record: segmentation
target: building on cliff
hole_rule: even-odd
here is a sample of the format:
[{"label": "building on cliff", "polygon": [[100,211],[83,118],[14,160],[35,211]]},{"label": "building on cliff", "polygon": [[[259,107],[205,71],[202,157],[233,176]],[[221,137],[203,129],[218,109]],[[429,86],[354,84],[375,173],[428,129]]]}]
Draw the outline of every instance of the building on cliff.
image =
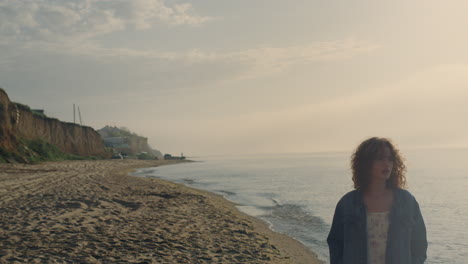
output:
[{"label": "building on cliff", "polygon": [[160,151],[151,148],[148,143],[148,138],[140,136],[132,132],[125,128],[119,128],[110,126],[106,126],[98,130],[99,134],[100,134],[104,141],[106,146],[112,148],[114,155],[121,154],[125,156],[135,157],[140,158],[151,158],[164,159]]},{"label": "building on cliff", "polygon": [[123,137],[103,137],[104,143],[106,147],[111,148],[114,154],[115,155],[120,154],[124,156],[126,156],[130,153],[131,155],[132,151],[129,146],[127,138]]}]

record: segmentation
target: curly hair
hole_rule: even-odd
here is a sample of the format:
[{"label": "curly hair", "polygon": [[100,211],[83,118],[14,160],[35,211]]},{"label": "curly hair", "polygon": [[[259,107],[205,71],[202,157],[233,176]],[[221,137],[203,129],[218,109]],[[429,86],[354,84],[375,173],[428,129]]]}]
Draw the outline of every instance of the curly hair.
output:
[{"label": "curly hair", "polygon": [[389,147],[393,160],[393,168],[390,176],[387,182],[387,188],[404,188],[406,184],[406,167],[397,147],[394,146],[390,140],[386,138],[372,137],[362,142],[357,148],[351,157],[352,180],[354,184],[354,188],[357,189],[365,190],[369,183],[370,171],[374,161],[380,151],[385,147]]}]

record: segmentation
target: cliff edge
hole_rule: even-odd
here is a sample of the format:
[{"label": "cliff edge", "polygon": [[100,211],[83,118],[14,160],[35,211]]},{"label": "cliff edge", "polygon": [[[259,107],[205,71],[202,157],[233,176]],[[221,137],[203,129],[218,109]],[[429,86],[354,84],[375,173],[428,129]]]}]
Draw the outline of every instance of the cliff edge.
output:
[{"label": "cliff edge", "polygon": [[151,157],[154,157],[159,159],[163,159],[162,153],[158,150],[151,148],[148,142],[148,138],[138,135],[132,132],[128,129],[123,127],[119,128],[110,126],[106,126],[98,130],[99,135],[100,134],[104,141],[105,146],[111,148],[115,153],[113,154],[123,153],[131,155],[146,153]]},{"label": "cliff edge", "polygon": [[43,115],[34,112],[27,106],[17,103],[11,102],[8,96],[4,90],[0,88],[0,154],[5,153],[12,153],[17,161],[26,162],[29,160],[23,154],[31,151],[23,142],[28,141],[39,140],[55,146],[61,151],[65,153],[81,156],[96,156],[106,158],[111,155],[106,149],[100,135],[92,128],[71,123],[63,122],[57,119],[47,117]]}]

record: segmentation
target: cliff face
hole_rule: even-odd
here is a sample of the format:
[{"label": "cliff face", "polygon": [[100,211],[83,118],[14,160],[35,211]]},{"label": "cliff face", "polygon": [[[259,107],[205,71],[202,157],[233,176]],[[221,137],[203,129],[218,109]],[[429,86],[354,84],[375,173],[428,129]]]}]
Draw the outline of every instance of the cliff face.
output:
[{"label": "cliff face", "polygon": [[104,127],[97,131],[101,135],[105,142],[110,138],[120,138],[121,142],[125,142],[125,147],[114,146],[120,143],[114,144],[110,143],[109,146],[114,148],[116,152],[128,152],[128,154],[135,154],[143,152],[146,152],[151,155],[157,157],[163,157],[160,151],[151,148],[148,143],[148,138],[140,136],[136,134],[131,132],[127,129],[123,129],[109,126]]},{"label": "cliff face", "polygon": [[129,138],[129,146],[133,153],[144,152],[152,153],[154,151],[149,147],[148,143],[148,139],[143,137],[132,137],[134,138]]},{"label": "cliff face", "polygon": [[8,151],[14,150],[16,143],[16,139],[13,135],[12,130],[13,132],[13,125],[15,122],[10,100],[4,90],[0,88],[0,147],[2,147]]},{"label": "cliff face", "polygon": [[63,152],[83,156],[95,156],[108,157],[109,153],[105,149],[103,142],[99,134],[93,128],[70,123],[62,122],[56,119],[46,117],[42,115],[35,114],[27,107],[10,101],[5,91],[0,88],[0,147],[8,151],[15,151],[18,145],[19,139],[26,139],[28,140],[41,139],[56,146]]}]

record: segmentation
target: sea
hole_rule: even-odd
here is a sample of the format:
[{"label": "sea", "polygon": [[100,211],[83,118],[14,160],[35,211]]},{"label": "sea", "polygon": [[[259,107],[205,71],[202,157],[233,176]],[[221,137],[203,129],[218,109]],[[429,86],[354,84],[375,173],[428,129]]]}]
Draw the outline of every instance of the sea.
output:
[{"label": "sea", "polygon": [[[197,162],[141,169],[133,174],[137,176],[158,178],[219,194],[238,205],[240,211],[263,220],[275,231],[295,238],[318,255],[326,264],[330,261],[326,240],[331,224],[336,203],[343,195],[353,189],[350,166],[350,153],[336,152],[322,152],[320,153],[248,155],[242,156],[203,156],[189,158]],[[407,189],[417,198],[426,224],[429,246],[427,263],[468,263],[468,149],[421,149],[404,152],[407,168]]]}]

